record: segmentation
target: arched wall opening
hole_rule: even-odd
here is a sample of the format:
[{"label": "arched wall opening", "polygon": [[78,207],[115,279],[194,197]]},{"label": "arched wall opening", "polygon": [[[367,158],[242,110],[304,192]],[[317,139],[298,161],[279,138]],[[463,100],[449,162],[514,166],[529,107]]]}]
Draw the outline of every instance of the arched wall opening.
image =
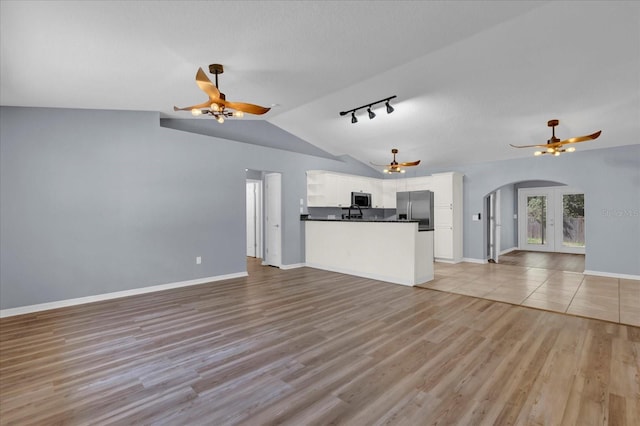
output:
[{"label": "arched wall opening", "polygon": [[502,255],[518,249],[519,243],[518,220],[519,215],[518,190],[528,188],[542,188],[568,186],[564,182],[536,179],[514,181],[494,188],[483,196],[483,212],[481,220],[483,229],[483,260],[493,262]]}]

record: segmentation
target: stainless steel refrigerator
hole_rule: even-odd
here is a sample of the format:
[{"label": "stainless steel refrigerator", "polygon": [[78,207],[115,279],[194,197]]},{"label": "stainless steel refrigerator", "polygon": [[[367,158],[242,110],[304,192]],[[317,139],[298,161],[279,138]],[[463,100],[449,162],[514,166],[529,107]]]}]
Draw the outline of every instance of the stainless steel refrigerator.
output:
[{"label": "stainless steel refrigerator", "polygon": [[399,192],[396,194],[397,200],[397,220],[419,220],[419,230],[434,230],[433,212],[434,200],[433,191],[424,190],[418,191]]}]

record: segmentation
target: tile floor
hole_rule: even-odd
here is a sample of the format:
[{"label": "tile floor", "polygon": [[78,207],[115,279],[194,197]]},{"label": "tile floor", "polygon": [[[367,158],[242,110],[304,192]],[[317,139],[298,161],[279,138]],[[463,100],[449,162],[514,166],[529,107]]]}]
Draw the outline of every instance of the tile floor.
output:
[{"label": "tile floor", "polygon": [[459,263],[449,264],[436,262],[435,267],[435,279],[418,287],[420,287],[466,295],[567,314],[598,319],[640,327],[640,281],[587,275],[578,272],[550,269],[523,265]]}]

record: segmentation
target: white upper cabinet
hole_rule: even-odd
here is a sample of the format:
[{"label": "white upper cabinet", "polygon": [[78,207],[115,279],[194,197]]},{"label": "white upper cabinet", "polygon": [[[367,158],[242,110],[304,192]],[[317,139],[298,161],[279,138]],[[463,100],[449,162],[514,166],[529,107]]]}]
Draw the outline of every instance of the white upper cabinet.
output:
[{"label": "white upper cabinet", "polygon": [[453,202],[453,193],[454,177],[454,173],[441,173],[432,175],[433,182],[432,189],[431,189],[434,193],[434,204],[437,206],[450,206]]},{"label": "white upper cabinet", "polygon": [[432,190],[433,180],[431,176],[425,176],[421,177],[408,178],[404,180],[406,180],[406,191],[430,190]]},{"label": "white upper cabinet", "polygon": [[347,207],[350,203],[350,192],[346,192],[348,185],[346,175],[316,170],[311,170],[307,172],[307,207]]},{"label": "white upper cabinet", "polygon": [[382,195],[383,199],[382,203],[384,208],[389,209],[396,209],[396,196],[398,179],[387,179],[382,181]]}]

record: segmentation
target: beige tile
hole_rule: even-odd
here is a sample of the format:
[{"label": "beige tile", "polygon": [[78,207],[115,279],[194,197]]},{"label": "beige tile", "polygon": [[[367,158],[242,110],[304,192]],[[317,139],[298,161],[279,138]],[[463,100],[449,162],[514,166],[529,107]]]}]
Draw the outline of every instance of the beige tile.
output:
[{"label": "beige tile", "polygon": [[443,278],[438,278],[426,283],[420,284],[419,287],[439,290],[446,291],[450,291],[466,283],[466,281],[462,281],[451,277],[447,277]]},{"label": "beige tile", "polygon": [[505,294],[490,292],[482,297],[491,300],[509,303],[519,305],[526,299],[527,295],[525,294],[518,295],[516,294]]},{"label": "beige tile", "polygon": [[604,320],[608,321],[619,322],[619,313],[617,309],[615,311],[611,310],[603,310],[592,308],[588,308],[578,305],[574,305],[574,303],[571,303],[566,312],[567,313],[591,318]]},{"label": "beige tile", "polygon": [[512,280],[507,282],[501,283],[499,287],[501,288],[516,289],[520,289],[525,290],[534,291],[540,287],[541,283],[537,282],[534,282],[526,280]]},{"label": "beige tile", "polygon": [[620,322],[622,323],[640,327],[640,308],[632,307],[634,308],[628,308],[622,305],[620,307]]},{"label": "beige tile", "polygon": [[569,305],[569,301],[563,303],[559,301],[549,300],[542,300],[533,298],[535,293],[522,302],[522,305],[534,308],[564,313],[567,309]]},{"label": "beige tile", "polygon": [[492,291],[484,288],[473,286],[461,286],[452,291],[456,293],[456,294],[460,294],[465,295],[477,297],[482,297],[490,291]]},{"label": "beige tile", "polygon": [[540,301],[544,301],[562,304],[562,305],[566,305],[565,310],[573,298],[573,294],[561,294],[542,292],[536,291],[529,295],[527,300],[531,299]]},{"label": "beige tile", "polygon": [[597,284],[602,285],[617,286],[618,284],[619,279],[617,278],[605,277],[598,276],[586,275],[584,277],[583,284]]},{"label": "beige tile", "polygon": [[640,309],[640,297],[625,297],[625,296],[621,294],[620,297],[620,304],[621,306],[625,306],[629,308],[633,308]]},{"label": "beige tile", "polygon": [[619,282],[621,289],[625,288],[627,289],[634,290],[634,289],[640,292],[640,280],[623,279],[619,279]]},{"label": "beige tile", "polygon": [[622,323],[640,326],[640,281],[585,275],[580,272],[575,272],[547,269],[533,265],[522,266],[513,260],[504,259],[506,263],[512,260],[515,264],[480,264],[463,262],[456,264],[437,263],[434,267],[436,279],[420,286],[428,288],[535,308]]},{"label": "beige tile", "polygon": [[576,296],[585,297],[596,297],[619,298],[619,291],[617,287],[613,288],[598,286],[585,286],[584,284],[580,286],[576,292]]},{"label": "beige tile", "polygon": [[584,310],[590,310],[588,309],[608,311],[616,313],[616,316],[619,312],[619,302],[617,299],[605,298],[602,297],[598,298],[593,297],[587,298],[580,298],[576,296],[571,302],[570,308],[574,306]]},{"label": "beige tile", "polygon": [[545,284],[543,284],[535,290],[534,295],[535,293],[547,295],[550,297],[563,297],[561,298],[568,297],[570,300],[575,294],[576,289],[570,289],[550,287]]},{"label": "beige tile", "polygon": [[553,288],[570,290],[574,292],[579,288],[581,283],[579,282],[556,281],[555,281],[548,280],[543,283],[544,286]]}]

